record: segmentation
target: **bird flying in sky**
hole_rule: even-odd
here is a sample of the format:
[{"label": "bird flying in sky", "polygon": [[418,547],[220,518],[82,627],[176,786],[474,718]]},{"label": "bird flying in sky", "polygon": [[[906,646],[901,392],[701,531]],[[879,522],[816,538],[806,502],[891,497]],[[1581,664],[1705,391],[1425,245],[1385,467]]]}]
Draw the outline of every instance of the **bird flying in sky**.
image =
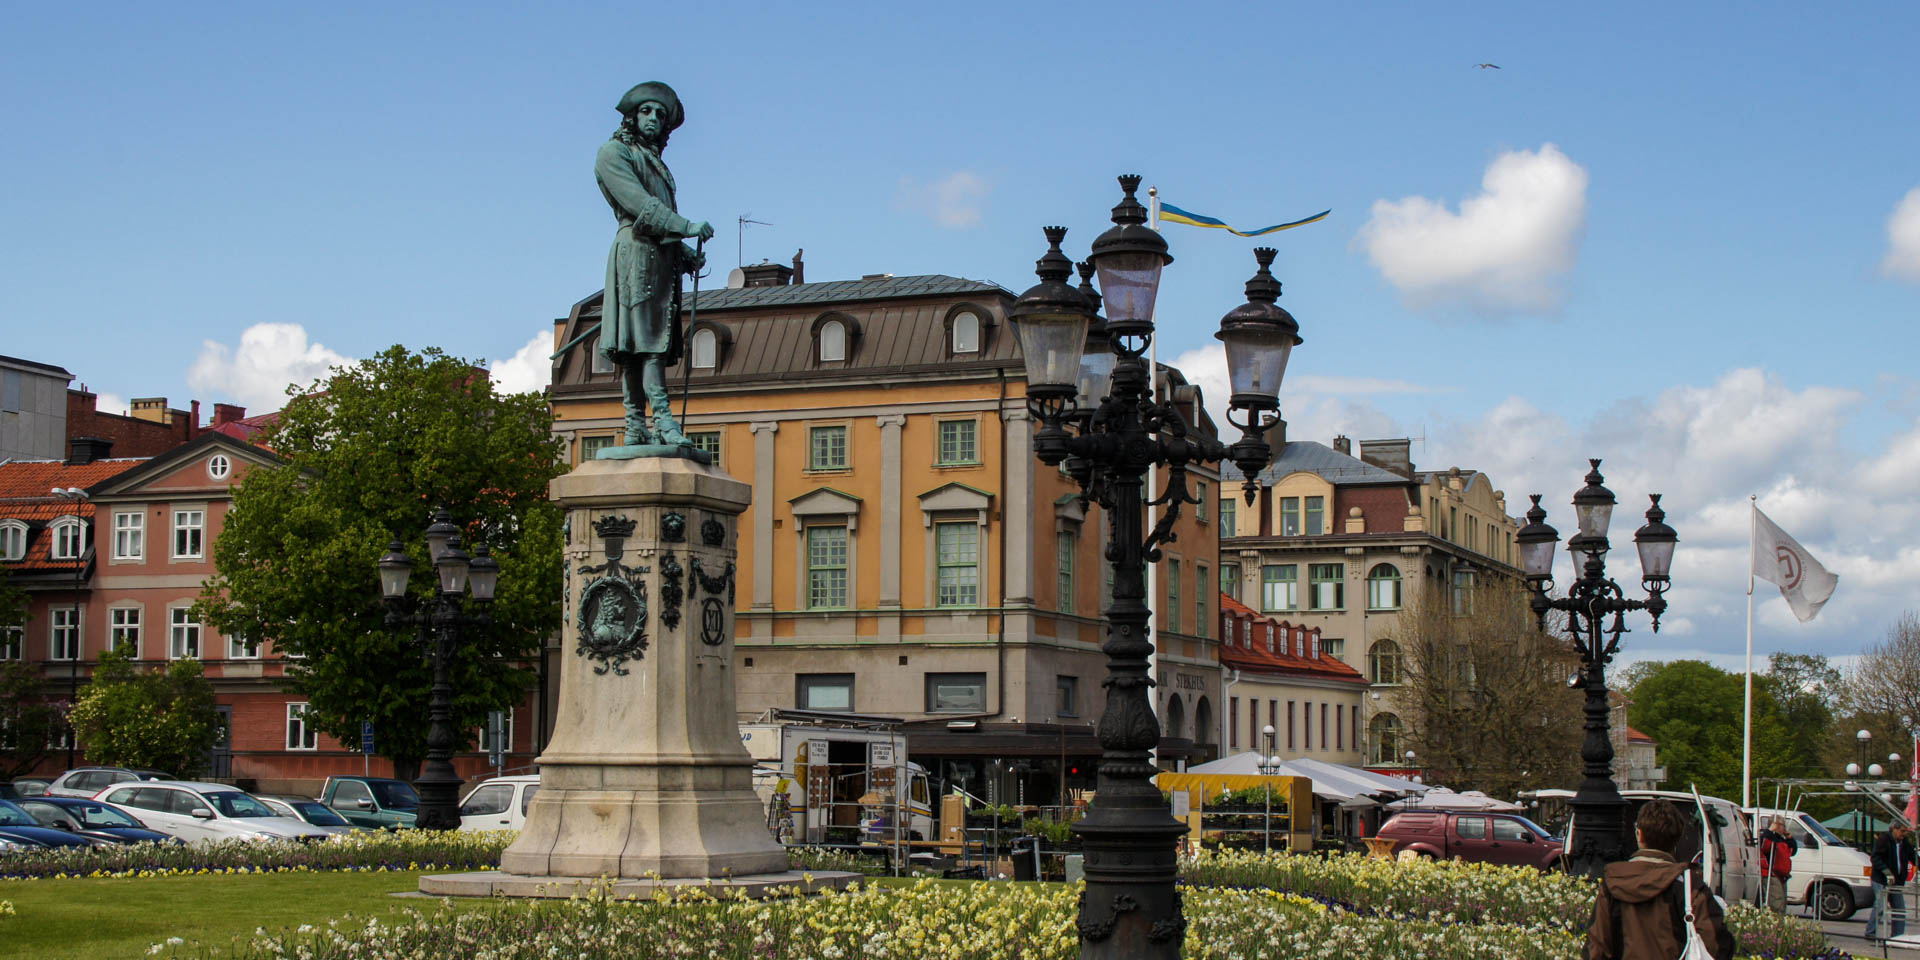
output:
[{"label": "bird flying in sky", "polygon": [[1475,65],[1481,69],[1501,69],[1497,64],[1489,63],[1480,63]]}]

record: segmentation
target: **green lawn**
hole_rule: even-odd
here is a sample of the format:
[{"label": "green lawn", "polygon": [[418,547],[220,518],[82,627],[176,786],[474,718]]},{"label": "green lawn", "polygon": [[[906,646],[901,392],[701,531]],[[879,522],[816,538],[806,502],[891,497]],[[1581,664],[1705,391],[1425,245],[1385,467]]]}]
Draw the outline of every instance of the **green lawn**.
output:
[{"label": "green lawn", "polygon": [[321,923],[344,914],[387,916],[414,907],[437,907],[437,901],[391,897],[391,893],[417,890],[419,872],[358,873],[331,872],[143,878],[0,881],[0,899],[13,902],[17,915],[0,919],[0,958],[33,958],[37,960],[81,960],[143,957],[151,944],[176,936],[225,952],[234,938],[249,935],[258,927],[277,928]]}]

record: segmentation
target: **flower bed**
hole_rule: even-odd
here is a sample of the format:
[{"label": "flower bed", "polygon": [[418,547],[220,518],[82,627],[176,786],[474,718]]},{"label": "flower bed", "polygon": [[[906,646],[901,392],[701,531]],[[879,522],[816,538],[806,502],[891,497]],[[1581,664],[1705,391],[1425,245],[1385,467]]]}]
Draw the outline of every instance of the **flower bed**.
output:
[{"label": "flower bed", "polygon": [[440,869],[451,870],[483,870],[496,868],[502,851],[516,834],[511,831],[457,832],[404,830],[343,834],[319,842],[229,840],[199,844],[153,843],[91,847],[65,847],[15,851],[0,859],[0,879],[37,879],[295,871]]}]

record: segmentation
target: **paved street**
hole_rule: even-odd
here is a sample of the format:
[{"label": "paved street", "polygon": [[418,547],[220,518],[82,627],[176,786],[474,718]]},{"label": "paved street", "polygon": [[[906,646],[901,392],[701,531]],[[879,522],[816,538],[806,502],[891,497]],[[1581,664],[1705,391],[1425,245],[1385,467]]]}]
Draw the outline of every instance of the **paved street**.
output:
[{"label": "paved street", "polygon": [[1832,943],[1851,954],[1862,957],[1882,957],[1891,960],[1920,960],[1920,950],[1898,947],[1887,947],[1881,944],[1868,944],[1864,938],[1866,913],[1862,911],[1853,918],[1845,921],[1827,921],[1820,924]]}]

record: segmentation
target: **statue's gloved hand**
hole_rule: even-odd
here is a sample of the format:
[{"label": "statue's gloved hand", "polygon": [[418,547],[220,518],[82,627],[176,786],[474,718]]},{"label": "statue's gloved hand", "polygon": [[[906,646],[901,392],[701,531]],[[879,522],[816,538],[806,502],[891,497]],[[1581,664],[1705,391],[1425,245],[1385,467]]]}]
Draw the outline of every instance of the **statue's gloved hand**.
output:
[{"label": "statue's gloved hand", "polygon": [[712,239],[715,235],[715,230],[709,222],[704,221],[690,221],[688,227],[686,236],[691,239],[697,239],[702,241]]}]

